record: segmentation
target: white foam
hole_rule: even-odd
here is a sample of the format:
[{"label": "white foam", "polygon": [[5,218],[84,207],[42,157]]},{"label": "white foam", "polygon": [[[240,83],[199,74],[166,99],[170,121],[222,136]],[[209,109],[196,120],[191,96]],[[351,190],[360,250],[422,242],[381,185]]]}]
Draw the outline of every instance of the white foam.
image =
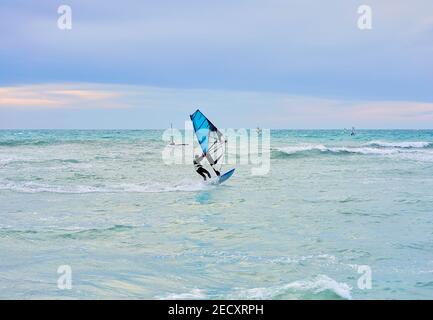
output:
[{"label": "white foam", "polygon": [[323,145],[318,144],[314,145],[310,144],[303,144],[301,145],[289,146],[278,148],[276,149],[278,150],[288,154],[293,154],[301,152],[317,150],[318,151],[324,152],[329,150],[328,148]]},{"label": "white foam", "polygon": [[204,299],[208,298],[208,297],[205,291],[200,289],[193,289],[189,292],[183,293],[171,293],[165,296],[158,296],[155,298],[162,300],[173,300],[194,299]]},{"label": "white foam", "polygon": [[194,182],[174,184],[155,183],[150,185],[148,184],[123,184],[108,186],[100,186],[100,187],[80,185],[63,186],[49,185],[31,182],[0,182],[0,190],[6,190],[27,193],[41,193],[45,192],[50,193],[80,194],[91,193],[151,193],[174,192],[191,192],[204,190],[211,187],[203,182]]}]

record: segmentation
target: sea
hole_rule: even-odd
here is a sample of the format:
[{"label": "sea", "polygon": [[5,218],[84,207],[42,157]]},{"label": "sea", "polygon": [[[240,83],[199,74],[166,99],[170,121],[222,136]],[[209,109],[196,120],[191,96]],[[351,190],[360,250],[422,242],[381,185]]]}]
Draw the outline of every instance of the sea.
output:
[{"label": "sea", "polygon": [[226,167],[236,167],[235,175],[221,185],[203,181],[195,172],[192,163],[168,164],[161,159],[168,142],[162,139],[163,130],[1,130],[0,135],[0,299],[433,299],[433,130],[358,130],[354,136],[343,130],[271,130],[269,156],[270,166],[266,174],[252,175],[251,164],[237,163]]}]

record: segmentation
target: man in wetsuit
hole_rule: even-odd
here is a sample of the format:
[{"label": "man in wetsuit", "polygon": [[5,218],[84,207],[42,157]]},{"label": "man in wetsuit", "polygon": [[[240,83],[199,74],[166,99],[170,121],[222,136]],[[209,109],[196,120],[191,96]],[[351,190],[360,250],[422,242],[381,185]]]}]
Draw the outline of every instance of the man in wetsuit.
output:
[{"label": "man in wetsuit", "polygon": [[206,175],[207,175],[210,180],[211,176],[210,173],[199,163],[203,160],[204,156],[204,155],[201,156],[195,155],[195,159],[194,157],[193,163],[197,173],[201,176],[202,176],[205,181],[207,180]]}]

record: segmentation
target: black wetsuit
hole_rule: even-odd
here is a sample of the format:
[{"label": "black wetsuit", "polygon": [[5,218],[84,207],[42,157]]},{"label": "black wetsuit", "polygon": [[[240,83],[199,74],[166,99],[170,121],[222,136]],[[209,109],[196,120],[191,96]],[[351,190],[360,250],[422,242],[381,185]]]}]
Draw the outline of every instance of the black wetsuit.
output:
[{"label": "black wetsuit", "polygon": [[205,181],[206,181],[206,176],[204,175],[207,175],[210,180],[211,176],[209,172],[199,163],[195,160],[194,159],[193,163],[195,167],[197,173],[202,176]]}]

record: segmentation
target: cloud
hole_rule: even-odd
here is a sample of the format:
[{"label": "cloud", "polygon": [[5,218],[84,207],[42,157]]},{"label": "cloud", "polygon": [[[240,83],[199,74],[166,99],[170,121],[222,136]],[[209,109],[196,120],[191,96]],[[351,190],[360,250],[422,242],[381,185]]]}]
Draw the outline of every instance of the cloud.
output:
[{"label": "cloud", "polygon": [[40,108],[38,109],[51,108],[61,109],[70,108],[119,108],[125,106],[118,100],[120,93],[101,90],[97,88],[82,88],[88,86],[81,84],[46,84],[44,85],[25,85],[10,87],[0,87],[0,108]]},{"label": "cloud", "polygon": [[254,127],[258,125],[270,128],[321,128],[328,129],[355,126],[361,128],[433,128],[433,103],[420,101],[359,100],[293,95],[275,92],[194,89],[154,87],[135,85],[126,85],[86,83],[28,85],[0,88],[0,128],[102,128],[166,128],[171,121],[180,128],[195,109],[199,108],[217,123],[226,128]]},{"label": "cloud", "polygon": [[47,99],[29,98],[11,98],[3,97],[1,98],[0,99],[0,106],[18,106],[27,107],[31,106],[48,107],[58,105],[61,103],[51,100]]},{"label": "cloud", "polygon": [[64,90],[58,90],[50,91],[49,93],[53,95],[64,96],[68,96],[76,98],[85,99],[98,100],[102,100],[111,98],[115,98],[119,95],[117,93],[109,92],[98,91],[84,90],[70,89],[66,89]]}]

